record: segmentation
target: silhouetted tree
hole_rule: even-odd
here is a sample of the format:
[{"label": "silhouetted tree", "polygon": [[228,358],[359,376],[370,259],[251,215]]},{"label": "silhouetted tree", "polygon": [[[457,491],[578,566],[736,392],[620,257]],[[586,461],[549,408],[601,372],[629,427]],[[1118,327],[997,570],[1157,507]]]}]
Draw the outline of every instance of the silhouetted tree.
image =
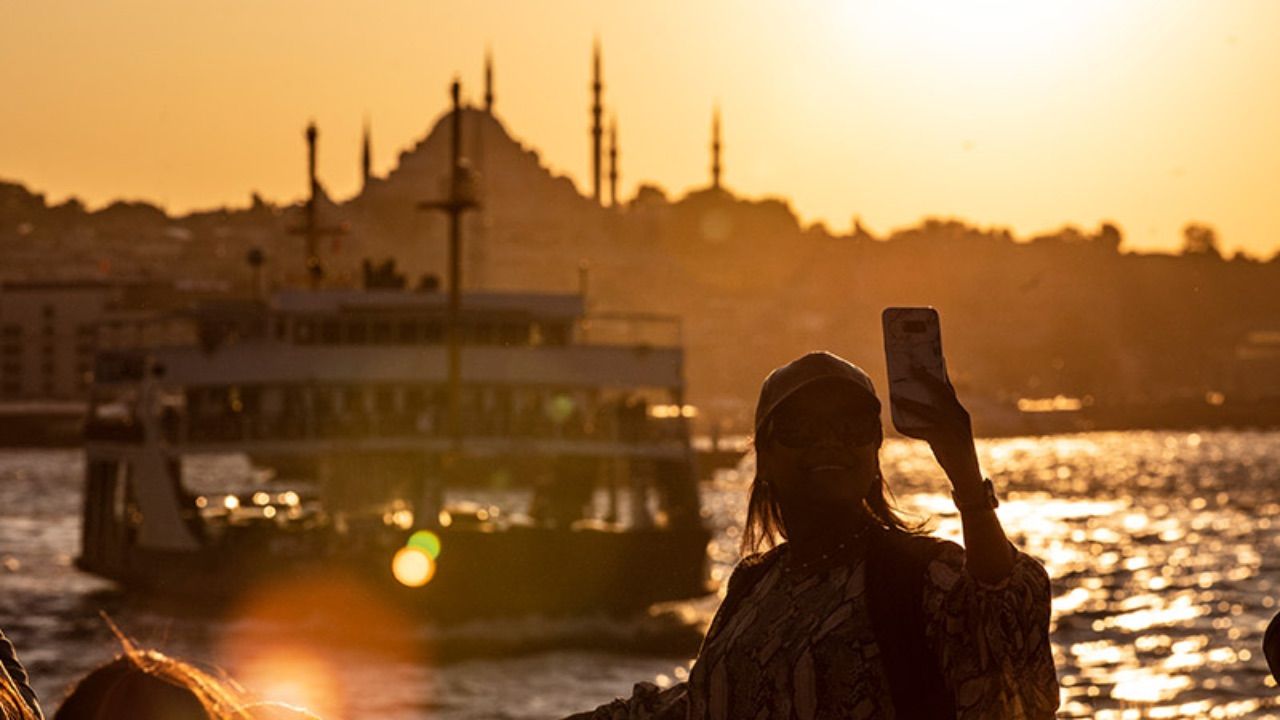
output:
[{"label": "silhouetted tree", "polygon": [[371,259],[366,258],[362,263],[364,286],[369,289],[403,289],[406,285],[406,278],[405,274],[398,272],[395,258],[389,258],[380,264],[374,264]]},{"label": "silhouetted tree", "polygon": [[1096,237],[1096,241],[1100,247],[1111,252],[1118,252],[1120,246],[1122,242],[1122,233],[1118,226],[1112,223],[1108,222],[1102,224]]},{"label": "silhouetted tree", "polygon": [[1221,259],[1222,255],[1218,245],[1218,238],[1215,230],[1209,225],[1193,222],[1187,224],[1183,229],[1183,254],[1190,256],[1203,256]]},{"label": "silhouetted tree", "polygon": [[851,237],[856,240],[863,241],[870,241],[875,239],[873,235],[867,230],[863,224],[860,216],[855,216],[853,220],[853,227]]},{"label": "silhouetted tree", "polygon": [[638,189],[635,198],[633,202],[638,205],[662,205],[668,202],[666,195],[662,188],[654,184],[644,183]]}]

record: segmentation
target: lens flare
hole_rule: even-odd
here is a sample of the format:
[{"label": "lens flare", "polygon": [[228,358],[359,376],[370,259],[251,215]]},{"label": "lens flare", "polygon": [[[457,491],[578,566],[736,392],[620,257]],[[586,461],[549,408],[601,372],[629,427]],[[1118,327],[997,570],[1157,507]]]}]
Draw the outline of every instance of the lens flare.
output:
[{"label": "lens flare", "polygon": [[441,543],[440,539],[434,532],[427,530],[420,530],[413,533],[408,540],[406,544],[406,548],[415,548],[426,552],[432,560],[438,559],[441,552]]},{"label": "lens flare", "polygon": [[270,649],[243,660],[237,669],[237,676],[254,694],[278,703],[283,703],[317,712],[326,712],[329,717],[341,708],[343,703],[337,691],[340,673],[334,663],[320,652],[298,646],[284,646]]},{"label": "lens flare", "polygon": [[397,551],[392,561],[392,572],[396,579],[402,584],[409,587],[421,587],[427,584],[435,574],[435,562],[425,550],[415,547],[404,547]]},{"label": "lens flare", "polygon": [[388,663],[418,666],[429,659],[415,640],[415,622],[399,604],[388,602],[379,580],[347,567],[328,567],[292,573],[264,573],[262,582],[247,589],[228,610],[228,620],[215,636],[214,665],[225,669],[256,698],[304,707],[323,718],[352,717],[343,686],[349,686],[352,657],[377,657]]}]

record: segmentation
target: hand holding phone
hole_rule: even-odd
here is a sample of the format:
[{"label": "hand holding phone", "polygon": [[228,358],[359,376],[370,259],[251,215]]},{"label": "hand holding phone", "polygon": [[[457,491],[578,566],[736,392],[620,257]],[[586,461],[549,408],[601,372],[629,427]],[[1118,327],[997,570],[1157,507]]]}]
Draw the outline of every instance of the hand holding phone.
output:
[{"label": "hand holding phone", "polygon": [[969,485],[981,482],[969,413],[960,402],[949,380],[942,352],[938,312],[930,307],[895,307],[886,309],[883,314],[886,357],[890,389],[891,413],[895,428],[905,436],[927,441],[953,484]]},{"label": "hand holding phone", "polygon": [[940,383],[950,386],[942,352],[939,315],[933,307],[890,307],[883,310],[882,317],[892,419],[895,428],[905,436],[927,440],[929,431],[934,428],[935,420],[919,410],[921,406],[936,407],[937,398],[930,385]]}]

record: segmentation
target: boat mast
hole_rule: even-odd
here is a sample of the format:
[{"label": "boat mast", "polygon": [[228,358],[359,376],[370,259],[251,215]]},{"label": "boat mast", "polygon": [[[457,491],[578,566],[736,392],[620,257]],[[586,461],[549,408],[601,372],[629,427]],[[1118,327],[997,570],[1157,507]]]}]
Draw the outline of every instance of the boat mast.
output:
[{"label": "boat mast", "polygon": [[460,97],[460,83],[456,78],[451,85],[452,109],[451,124],[450,181],[447,199],[419,203],[419,209],[441,211],[447,214],[449,222],[448,308],[446,334],[448,350],[448,406],[449,428],[454,452],[460,451],[462,434],[460,410],[461,335],[460,318],[461,290],[461,214],[479,206],[474,196],[473,174],[461,156],[462,108]]}]

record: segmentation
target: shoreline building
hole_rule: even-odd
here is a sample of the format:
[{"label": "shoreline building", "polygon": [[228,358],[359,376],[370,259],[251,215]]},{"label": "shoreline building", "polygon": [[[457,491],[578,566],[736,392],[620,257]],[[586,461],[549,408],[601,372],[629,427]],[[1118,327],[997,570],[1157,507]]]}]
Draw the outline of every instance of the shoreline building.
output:
[{"label": "shoreline building", "polygon": [[42,399],[80,399],[86,396],[92,377],[93,356],[96,351],[96,328],[119,300],[123,290],[119,284],[105,281],[80,280],[76,281],[43,281],[7,282],[0,286],[0,401]]},{"label": "shoreline building", "polygon": [[0,283],[0,403],[39,401],[84,401],[92,383],[95,355],[105,341],[135,332],[145,322],[150,327],[157,328],[156,317],[175,313],[202,298],[228,295],[231,287],[227,284],[172,281],[80,279],[11,281]]}]

